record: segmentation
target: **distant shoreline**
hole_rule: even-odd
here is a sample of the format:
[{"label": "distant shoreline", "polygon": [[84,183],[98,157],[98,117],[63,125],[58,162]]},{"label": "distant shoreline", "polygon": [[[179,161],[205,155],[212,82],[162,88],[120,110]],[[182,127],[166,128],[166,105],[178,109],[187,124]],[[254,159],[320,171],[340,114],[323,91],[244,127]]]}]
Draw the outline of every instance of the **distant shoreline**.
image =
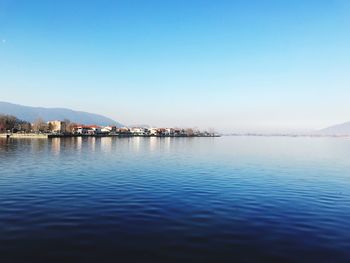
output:
[{"label": "distant shoreline", "polygon": [[137,137],[142,137],[171,138],[184,138],[205,137],[221,137],[221,135],[181,135],[177,136],[165,135],[136,135],[114,134],[95,134],[91,135],[87,134],[47,134],[25,133],[2,133],[1,135],[0,133],[0,138],[36,138],[40,139],[59,138],[65,138],[86,137],[116,137],[120,138]]},{"label": "distant shoreline", "polygon": [[346,135],[347,134],[341,135],[331,135],[313,134],[222,134],[222,136],[231,137],[229,136],[236,137],[300,137],[319,138],[325,138],[329,137],[336,138],[350,138],[350,134]]}]

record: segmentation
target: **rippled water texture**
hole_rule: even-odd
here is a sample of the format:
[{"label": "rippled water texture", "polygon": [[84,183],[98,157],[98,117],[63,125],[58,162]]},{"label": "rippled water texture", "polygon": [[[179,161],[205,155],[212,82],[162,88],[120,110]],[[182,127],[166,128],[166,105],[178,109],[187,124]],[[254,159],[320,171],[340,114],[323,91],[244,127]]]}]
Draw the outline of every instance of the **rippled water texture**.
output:
[{"label": "rippled water texture", "polygon": [[107,262],[344,262],[350,262],[350,140],[338,138],[226,137],[216,138],[115,138],[19,139],[0,139],[0,262]]}]

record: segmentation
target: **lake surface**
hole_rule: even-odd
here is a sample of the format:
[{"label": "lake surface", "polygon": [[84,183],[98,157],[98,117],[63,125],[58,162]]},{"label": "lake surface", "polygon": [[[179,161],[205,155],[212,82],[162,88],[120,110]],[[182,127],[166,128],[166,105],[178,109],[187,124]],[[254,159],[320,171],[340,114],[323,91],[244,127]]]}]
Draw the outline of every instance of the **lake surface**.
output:
[{"label": "lake surface", "polygon": [[229,137],[215,138],[97,138],[35,139],[0,139],[0,262],[109,262],[350,262],[350,139],[341,138],[230,137]]}]

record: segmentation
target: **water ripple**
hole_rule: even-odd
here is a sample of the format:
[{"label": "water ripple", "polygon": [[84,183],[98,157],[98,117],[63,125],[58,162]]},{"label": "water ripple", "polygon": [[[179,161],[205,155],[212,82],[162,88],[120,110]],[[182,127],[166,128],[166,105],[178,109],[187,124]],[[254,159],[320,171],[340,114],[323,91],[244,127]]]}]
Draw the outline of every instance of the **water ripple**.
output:
[{"label": "water ripple", "polygon": [[0,140],[0,262],[75,262],[80,261],[89,262],[118,260],[128,262],[350,262],[350,162],[350,141],[331,138],[286,138],[224,137],[218,138],[75,138],[48,140]]}]

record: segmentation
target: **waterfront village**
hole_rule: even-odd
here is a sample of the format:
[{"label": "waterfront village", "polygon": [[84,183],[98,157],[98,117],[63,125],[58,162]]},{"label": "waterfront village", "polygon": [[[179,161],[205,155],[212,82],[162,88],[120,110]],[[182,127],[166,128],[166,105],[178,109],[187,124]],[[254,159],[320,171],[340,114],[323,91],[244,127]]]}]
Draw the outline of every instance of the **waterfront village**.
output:
[{"label": "waterfront village", "polygon": [[59,134],[65,135],[68,133],[68,135],[102,136],[106,135],[117,136],[142,136],[146,137],[148,136],[171,137],[184,137],[215,136],[215,133],[206,131],[202,132],[200,130],[191,128],[187,129],[175,128],[159,128],[137,127],[125,127],[109,126],[87,125],[76,125],[70,128],[69,132],[66,123],[62,121],[52,121],[48,123],[51,128],[51,133],[61,135]]},{"label": "waterfront village", "polygon": [[58,120],[45,122],[41,120],[39,120],[34,123],[22,122],[24,123],[18,123],[14,125],[5,127],[0,122],[0,132],[8,137],[27,137],[31,136],[33,137],[38,136],[51,138],[56,137],[68,137],[91,136],[100,137],[109,136],[130,137],[134,136],[147,137],[214,137],[220,136],[212,131],[201,131],[197,129],[189,128],[186,129],[182,128],[171,128],[137,127],[118,127],[113,125],[107,126],[89,125],[85,125],[73,123],[67,120],[63,121]]}]

